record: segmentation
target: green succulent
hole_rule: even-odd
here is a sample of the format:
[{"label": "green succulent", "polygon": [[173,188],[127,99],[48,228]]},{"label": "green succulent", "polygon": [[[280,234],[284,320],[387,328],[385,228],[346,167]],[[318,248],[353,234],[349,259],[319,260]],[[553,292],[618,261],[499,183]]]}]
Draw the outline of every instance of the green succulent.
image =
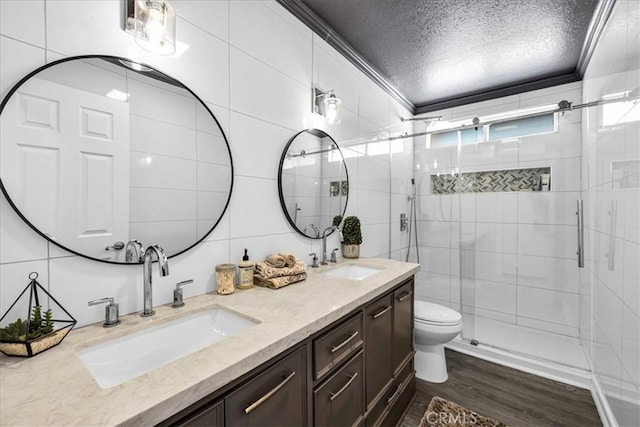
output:
[{"label": "green succulent", "polygon": [[32,308],[31,318],[29,322],[19,318],[4,328],[0,328],[0,341],[7,342],[24,342],[35,339],[50,333],[54,331],[54,326],[51,309],[45,310],[43,319],[42,314],[42,307],[38,305]]}]

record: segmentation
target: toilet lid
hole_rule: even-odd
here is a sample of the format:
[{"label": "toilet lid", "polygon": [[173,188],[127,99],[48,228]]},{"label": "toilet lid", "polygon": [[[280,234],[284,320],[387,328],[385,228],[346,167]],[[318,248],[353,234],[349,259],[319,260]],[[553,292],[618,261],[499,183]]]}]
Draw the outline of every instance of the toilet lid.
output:
[{"label": "toilet lid", "polygon": [[461,323],[462,317],[460,313],[450,308],[437,304],[429,302],[416,300],[414,304],[414,318],[419,322],[443,324],[444,325],[453,325]]}]

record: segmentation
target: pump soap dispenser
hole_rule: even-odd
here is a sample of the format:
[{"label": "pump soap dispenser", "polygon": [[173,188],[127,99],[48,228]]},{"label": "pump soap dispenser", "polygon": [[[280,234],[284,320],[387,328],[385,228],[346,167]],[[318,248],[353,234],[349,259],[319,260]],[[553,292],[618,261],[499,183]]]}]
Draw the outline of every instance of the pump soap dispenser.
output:
[{"label": "pump soap dispenser", "polygon": [[240,282],[238,286],[239,289],[248,289],[254,287],[254,264],[250,261],[247,253],[247,249],[245,247],[244,251],[244,255],[241,262],[238,263]]}]

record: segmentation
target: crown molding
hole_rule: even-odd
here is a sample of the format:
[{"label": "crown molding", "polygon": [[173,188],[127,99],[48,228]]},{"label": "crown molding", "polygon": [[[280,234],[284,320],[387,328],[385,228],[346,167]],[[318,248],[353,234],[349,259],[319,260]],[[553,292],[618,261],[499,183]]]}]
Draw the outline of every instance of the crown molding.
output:
[{"label": "crown molding", "polygon": [[410,112],[414,115],[416,106],[397,89],[378,71],[366,60],[358,53],[323,20],[308,7],[299,0],[277,0],[275,1],[300,20],[321,38],[334,48],[356,67],[394,99]]}]

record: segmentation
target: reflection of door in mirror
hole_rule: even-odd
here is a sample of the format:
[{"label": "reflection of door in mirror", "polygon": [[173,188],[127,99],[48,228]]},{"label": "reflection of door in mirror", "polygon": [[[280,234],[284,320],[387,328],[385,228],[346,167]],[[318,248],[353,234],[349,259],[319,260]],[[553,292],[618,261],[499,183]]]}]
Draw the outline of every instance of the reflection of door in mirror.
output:
[{"label": "reflection of door in mirror", "polygon": [[115,57],[82,57],[62,60],[39,69],[13,89],[1,104],[0,177],[8,199],[27,222],[45,237],[64,248],[90,258],[112,262],[126,262],[126,243],[135,240],[146,246],[158,244],[170,255],[178,254],[190,248],[206,236],[220,220],[228,204],[233,178],[230,150],[222,130],[207,106],[179,82],[149,67],[129,67],[130,62]]},{"label": "reflection of door in mirror", "polygon": [[3,113],[5,123],[14,123],[18,126],[2,126],[2,140],[6,142],[3,149],[2,166],[5,186],[17,190],[12,193],[13,201],[20,210],[31,212],[30,221],[41,230],[47,230],[47,235],[53,240],[73,243],[74,248],[98,257],[103,256],[103,248],[128,235],[129,175],[129,106],[124,103],[41,79],[32,79],[29,85],[22,88],[16,95],[15,102],[8,104]]}]

